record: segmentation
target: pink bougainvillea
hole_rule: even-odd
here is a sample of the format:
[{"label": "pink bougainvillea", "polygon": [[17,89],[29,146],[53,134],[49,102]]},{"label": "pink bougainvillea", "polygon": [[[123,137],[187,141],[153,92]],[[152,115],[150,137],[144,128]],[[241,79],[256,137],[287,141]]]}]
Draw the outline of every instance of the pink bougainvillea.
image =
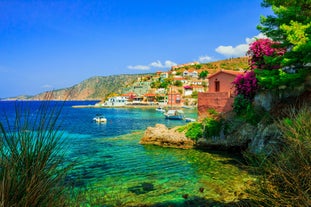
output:
[{"label": "pink bougainvillea", "polygon": [[265,57],[275,57],[284,55],[286,51],[286,49],[280,47],[280,43],[272,41],[273,40],[266,38],[262,38],[264,39],[259,39],[252,43],[250,45],[249,49],[247,53],[251,58],[250,61],[250,65],[251,69],[278,69],[280,68],[280,64],[276,63],[274,64],[270,62],[270,63],[265,60]]},{"label": "pink bougainvillea", "polygon": [[235,87],[235,91],[237,95],[242,95],[247,99],[252,100],[254,97],[258,88],[257,80],[254,71],[249,71],[237,76],[233,82],[233,83]]}]

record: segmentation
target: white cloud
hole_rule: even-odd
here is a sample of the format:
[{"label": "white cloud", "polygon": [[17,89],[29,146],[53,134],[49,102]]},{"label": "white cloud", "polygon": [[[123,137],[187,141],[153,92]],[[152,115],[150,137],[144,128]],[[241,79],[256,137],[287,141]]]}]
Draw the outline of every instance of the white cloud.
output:
[{"label": "white cloud", "polygon": [[266,36],[261,33],[251,38],[248,38],[248,36],[245,40],[245,43],[241,44],[238,45],[234,47],[235,46],[224,46],[222,45],[216,48],[215,51],[225,56],[230,57],[236,57],[245,56],[249,48],[249,44],[253,42],[257,39],[262,38],[266,38]]},{"label": "white cloud", "polygon": [[150,67],[149,66],[141,65],[130,66],[132,65],[128,66],[129,69],[134,70],[150,70]]},{"label": "white cloud", "polygon": [[160,61],[158,60],[149,64],[151,67],[159,68],[163,68],[164,67]]},{"label": "white cloud", "polygon": [[247,44],[240,44],[235,47],[231,46],[222,46],[222,45],[216,48],[215,51],[225,56],[234,57],[245,56],[246,53],[248,49],[249,45]]},{"label": "white cloud", "polygon": [[206,56],[200,56],[198,60],[200,63],[206,63],[212,60],[213,59],[209,56],[205,55]]},{"label": "white cloud", "polygon": [[175,62],[168,60],[165,61],[164,64],[160,63],[162,62],[158,60],[156,61],[149,63],[151,64],[145,65],[140,65],[132,66],[128,66],[129,69],[136,70],[150,70],[152,68],[170,68],[171,66],[178,65]]},{"label": "white cloud", "polygon": [[259,33],[258,35],[251,38],[246,38],[246,43],[250,44],[251,43],[255,41],[256,39],[269,38],[262,33]]},{"label": "white cloud", "polygon": [[176,65],[178,64],[174,62],[169,60],[166,60],[164,66],[165,67],[171,67]]}]

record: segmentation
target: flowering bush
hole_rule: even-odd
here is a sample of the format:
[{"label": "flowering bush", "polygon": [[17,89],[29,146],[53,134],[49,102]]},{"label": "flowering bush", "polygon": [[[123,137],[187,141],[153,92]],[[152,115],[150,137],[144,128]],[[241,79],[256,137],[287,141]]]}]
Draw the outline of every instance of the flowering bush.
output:
[{"label": "flowering bush", "polygon": [[249,49],[247,53],[251,58],[250,61],[250,65],[251,69],[278,69],[280,68],[280,64],[278,60],[279,58],[277,57],[280,57],[284,55],[286,51],[286,49],[280,47],[280,43],[272,41],[273,40],[266,38],[262,38],[264,39],[259,39],[252,43],[250,45]]},{"label": "flowering bush", "polygon": [[241,95],[245,98],[251,101],[254,97],[258,88],[257,80],[254,71],[249,71],[245,73],[237,76],[233,82],[233,83],[235,87],[235,91],[236,95]]}]

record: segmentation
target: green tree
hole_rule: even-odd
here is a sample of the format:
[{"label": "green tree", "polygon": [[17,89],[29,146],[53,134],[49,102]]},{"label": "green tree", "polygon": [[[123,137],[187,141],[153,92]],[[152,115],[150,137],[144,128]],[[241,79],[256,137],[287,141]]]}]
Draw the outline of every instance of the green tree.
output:
[{"label": "green tree", "polygon": [[259,30],[273,40],[281,43],[279,47],[283,47],[287,48],[287,52],[284,55],[281,61],[283,68],[302,69],[309,65],[311,61],[311,44],[310,40],[311,34],[311,0],[292,0],[288,1],[280,0],[263,0],[262,6],[267,7],[271,7],[275,15],[270,15],[266,17],[261,17],[261,23],[258,27]]},{"label": "green tree", "polygon": [[205,71],[200,72],[199,77],[201,79],[205,79],[208,75],[208,71],[207,70],[203,70]]},{"label": "green tree", "polygon": [[174,86],[180,87],[184,84],[179,80],[176,80],[174,83]]}]

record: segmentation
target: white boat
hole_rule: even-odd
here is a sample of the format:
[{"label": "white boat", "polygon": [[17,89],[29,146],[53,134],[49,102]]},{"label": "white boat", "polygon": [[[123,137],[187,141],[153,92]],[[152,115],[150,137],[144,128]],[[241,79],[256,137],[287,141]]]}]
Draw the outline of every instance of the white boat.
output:
[{"label": "white boat", "polygon": [[159,107],[155,109],[157,110],[155,111],[164,112],[165,112],[165,109],[161,108],[163,107]]},{"label": "white boat", "polygon": [[185,121],[188,122],[196,122],[196,119],[192,118],[185,118]]},{"label": "white boat", "polygon": [[95,121],[99,123],[103,123],[104,121],[104,123],[108,121],[107,120],[104,116],[97,115],[97,116],[93,118],[93,121]]},{"label": "white boat", "polygon": [[167,119],[179,120],[183,120],[184,118],[184,112],[181,110],[171,110],[173,109],[169,110],[166,112],[164,114]]}]

